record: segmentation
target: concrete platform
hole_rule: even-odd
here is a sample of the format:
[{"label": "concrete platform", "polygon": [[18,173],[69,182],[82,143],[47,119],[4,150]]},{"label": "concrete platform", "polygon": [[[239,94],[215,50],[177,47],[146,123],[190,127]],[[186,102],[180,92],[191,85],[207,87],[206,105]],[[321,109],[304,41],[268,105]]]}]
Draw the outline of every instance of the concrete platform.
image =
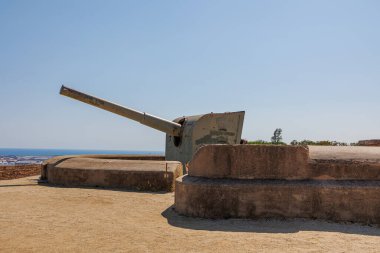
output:
[{"label": "concrete platform", "polygon": [[172,161],[152,160],[153,156],[125,156],[121,157],[117,156],[97,155],[91,155],[87,156],[70,156],[56,157],[45,162],[43,166],[41,178],[46,180],[49,184],[58,185],[80,187],[96,187],[119,188],[144,191],[173,191],[175,186],[175,179],[182,175],[182,165],[180,162]]},{"label": "concrete platform", "polygon": [[300,146],[247,145],[207,145],[198,149],[189,165],[189,176],[212,178],[260,179],[273,179],[304,180],[308,179],[341,180],[380,180],[380,147],[337,147],[315,146],[304,147]]},{"label": "concrete platform", "polygon": [[206,145],[198,150],[188,168],[189,174],[176,180],[175,201],[175,209],[178,213],[189,216],[208,218],[262,218],[271,217],[324,219],[334,221],[347,221],[374,224],[380,224],[380,148],[370,147],[316,147],[257,145]]},{"label": "concrete platform", "polygon": [[176,180],[175,199],[175,210],[181,214],[194,217],[213,218],[261,218],[265,217],[325,219],[335,221],[351,221],[369,224],[380,224],[380,181],[331,181],[271,180],[214,179],[186,176],[186,175]]}]

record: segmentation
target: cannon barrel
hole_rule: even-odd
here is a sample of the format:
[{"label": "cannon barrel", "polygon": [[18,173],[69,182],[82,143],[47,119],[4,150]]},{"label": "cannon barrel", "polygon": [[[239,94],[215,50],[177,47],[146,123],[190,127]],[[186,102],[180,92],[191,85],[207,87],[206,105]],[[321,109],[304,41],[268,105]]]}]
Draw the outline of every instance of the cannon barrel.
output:
[{"label": "cannon barrel", "polygon": [[80,101],[113,113],[120,115],[139,122],[142,124],[166,133],[173,136],[180,136],[181,132],[181,125],[177,123],[170,121],[148,114],[144,112],[140,112],[129,108],[124,107],[114,103],[92,96],[78,91],[64,86],[63,84],[60,90],[60,94]]}]

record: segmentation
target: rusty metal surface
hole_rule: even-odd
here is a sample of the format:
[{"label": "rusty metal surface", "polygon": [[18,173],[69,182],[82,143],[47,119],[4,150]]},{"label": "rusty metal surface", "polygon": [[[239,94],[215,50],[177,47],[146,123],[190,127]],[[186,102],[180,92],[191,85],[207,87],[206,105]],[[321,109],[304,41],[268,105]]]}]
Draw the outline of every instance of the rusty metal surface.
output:
[{"label": "rusty metal surface", "polygon": [[182,122],[183,129],[183,133],[179,140],[175,137],[167,135],[166,140],[166,146],[165,155],[167,160],[175,160],[180,161],[185,165],[190,161],[193,155],[198,148],[205,144],[240,144],[244,117],[245,111],[241,111],[239,112],[213,113],[201,115],[179,118],[174,121],[178,122]]}]

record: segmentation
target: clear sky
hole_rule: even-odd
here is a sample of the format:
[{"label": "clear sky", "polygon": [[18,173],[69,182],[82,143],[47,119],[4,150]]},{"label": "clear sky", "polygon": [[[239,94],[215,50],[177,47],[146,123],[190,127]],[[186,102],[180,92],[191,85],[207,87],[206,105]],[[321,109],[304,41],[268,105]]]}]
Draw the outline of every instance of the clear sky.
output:
[{"label": "clear sky", "polygon": [[0,147],[112,149],[135,150],[164,150],[165,134],[129,120],[59,95],[59,87],[63,84],[115,102],[171,120],[180,116],[206,113],[245,110],[246,115],[242,137],[251,140],[260,139],[269,140],[275,128],[282,128],[284,140],[288,142],[294,139],[353,141],[380,137],[380,1],[322,1],[138,1],[30,1],[0,0]]}]

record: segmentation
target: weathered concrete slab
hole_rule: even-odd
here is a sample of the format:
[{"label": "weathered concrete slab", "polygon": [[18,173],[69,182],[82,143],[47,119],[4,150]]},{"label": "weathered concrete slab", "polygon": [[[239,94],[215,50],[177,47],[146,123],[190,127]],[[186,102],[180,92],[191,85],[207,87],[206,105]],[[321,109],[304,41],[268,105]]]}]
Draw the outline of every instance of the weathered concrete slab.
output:
[{"label": "weathered concrete slab", "polygon": [[350,160],[363,161],[376,162],[380,162],[380,147],[373,147],[351,146],[308,146],[309,150],[310,159],[334,160]]},{"label": "weathered concrete slab", "polygon": [[325,180],[380,180],[380,162],[367,161],[349,160],[330,160],[316,159],[310,161],[309,166],[309,174],[308,178],[318,180],[318,179]]},{"label": "weathered concrete slab", "polygon": [[373,139],[371,140],[360,140],[358,143],[359,146],[379,146],[380,148],[380,139]]},{"label": "weathered concrete slab", "polygon": [[72,158],[88,158],[107,159],[128,160],[148,160],[159,161],[163,161],[165,160],[165,156],[159,155],[133,155],[113,154],[89,154],[85,155],[73,155],[59,156],[53,157],[45,161],[42,165],[41,177],[42,181],[47,179],[47,165],[57,164],[67,159]]},{"label": "weathered concrete slab", "polygon": [[265,179],[288,178],[290,179],[305,178],[309,175],[308,166],[309,157],[307,148],[300,146],[285,146],[263,145],[206,145],[198,149],[189,165],[188,175],[195,176],[213,178],[229,178],[252,179]]},{"label": "weathered concrete slab", "polygon": [[318,179],[352,180],[380,180],[380,147],[336,146],[308,146],[310,159],[310,173],[309,178]]},{"label": "weathered concrete slab", "polygon": [[72,186],[101,187],[130,189],[134,190],[155,191],[174,191],[175,179],[182,175],[182,166],[181,162],[169,161],[137,160],[105,159],[81,157],[61,157],[61,159],[56,158],[51,160],[45,164],[45,175],[48,183],[57,185]]},{"label": "weathered concrete slab", "polygon": [[355,180],[380,180],[380,148],[354,147],[329,147],[311,146],[307,147],[297,146],[252,145],[207,145],[202,147],[197,151],[189,165],[188,172],[190,176],[213,178],[257,179],[276,179],[299,180],[314,179]]},{"label": "weathered concrete slab", "polygon": [[335,221],[348,221],[364,223],[380,224],[380,181],[351,181],[277,180],[208,179],[186,175],[176,180],[175,199],[175,210],[183,215],[207,218],[252,218],[273,217],[325,219]]}]

